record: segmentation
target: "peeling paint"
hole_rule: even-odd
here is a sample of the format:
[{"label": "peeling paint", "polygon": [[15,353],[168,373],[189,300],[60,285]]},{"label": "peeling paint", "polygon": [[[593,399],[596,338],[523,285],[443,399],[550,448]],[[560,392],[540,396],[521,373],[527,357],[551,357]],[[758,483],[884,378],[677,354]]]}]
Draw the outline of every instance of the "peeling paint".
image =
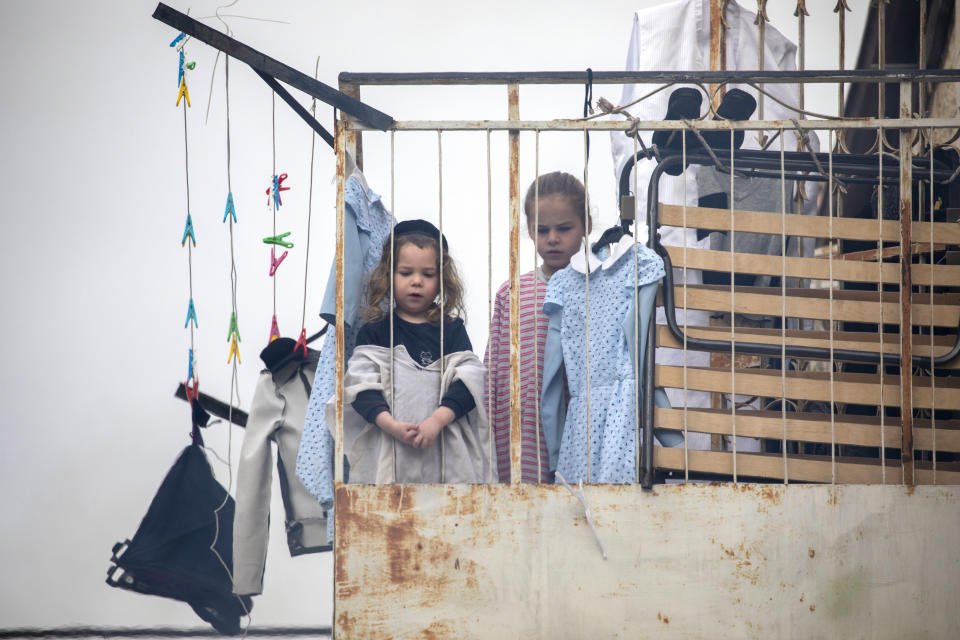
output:
[{"label": "peeling paint", "polygon": [[[732,485],[660,487],[655,498],[637,486],[586,486],[592,506],[603,515],[602,530],[610,561],[598,561],[593,536],[586,526],[572,526],[570,497],[562,487],[527,485],[428,485],[374,486],[338,484],[336,490],[335,631],[338,639],[381,637],[645,637],[668,625],[680,637],[709,637],[720,627],[735,635],[814,637],[879,637],[918,627],[942,630],[945,637],[960,626],[960,613],[943,594],[956,593],[956,576],[943,569],[960,564],[960,551],[941,541],[960,538],[960,489],[918,486],[911,497],[900,486],[788,486],[766,495],[762,487],[741,488]],[[923,563],[923,552],[934,545],[943,556],[935,567]],[[923,526],[935,511],[937,527]],[[648,597],[652,585],[658,598]],[[675,609],[664,613],[664,602]],[[660,531],[653,523],[668,523]],[[913,544],[902,545],[905,534]]]}]

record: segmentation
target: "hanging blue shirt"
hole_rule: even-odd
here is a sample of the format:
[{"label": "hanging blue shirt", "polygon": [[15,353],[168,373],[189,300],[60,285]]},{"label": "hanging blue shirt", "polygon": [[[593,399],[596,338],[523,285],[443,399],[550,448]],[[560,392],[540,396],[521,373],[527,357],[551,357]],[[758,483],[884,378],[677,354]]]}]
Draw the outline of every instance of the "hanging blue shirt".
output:
[{"label": "hanging blue shirt", "polygon": [[[355,170],[344,184],[345,214],[344,237],[344,319],[345,363],[352,354],[360,324],[358,317],[363,305],[369,276],[380,261],[384,243],[390,233],[392,216],[382,203],[379,196],[367,186],[363,174]],[[333,492],[334,442],[325,420],[325,406],[334,393],[336,385],[335,365],[336,341],[329,332],[323,344],[307,409],[305,422],[296,463],[296,475],[327,512],[329,541],[333,536]],[[336,315],[335,262],[331,267],[320,316],[329,323],[334,323]]]}]

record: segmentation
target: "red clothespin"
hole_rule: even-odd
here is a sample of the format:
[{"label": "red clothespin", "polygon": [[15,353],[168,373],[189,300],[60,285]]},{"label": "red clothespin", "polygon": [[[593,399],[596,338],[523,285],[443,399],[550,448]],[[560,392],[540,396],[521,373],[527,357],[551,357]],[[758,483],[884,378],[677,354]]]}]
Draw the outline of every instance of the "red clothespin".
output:
[{"label": "red clothespin", "polygon": [[307,356],[306,331],[303,327],[297,341],[292,351],[295,353],[299,350],[297,349],[302,349],[303,358]]},{"label": "red clothespin", "polygon": [[276,315],[274,314],[272,317],[271,330],[270,334],[269,341],[270,342],[279,338],[280,336]]},{"label": "red clothespin", "polygon": [[285,250],[282,254],[279,259],[276,258],[275,253],[275,248],[271,245],[271,263],[269,271],[269,276],[274,276],[277,269],[288,254],[288,251]]},{"label": "red clothespin", "polygon": [[289,187],[283,187],[282,184],[284,180],[288,177],[287,173],[272,176],[272,186],[267,188],[265,192],[268,197],[267,203],[269,207],[271,192],[274,199],[275,205],[278,209],[283,204],[279,193],[290,189]]},{"label": "red clothespin", "polygon": [[184,383],[185,392],[188,400],[188,402],[192,404],[194,400],[198,398],[198,379],[194,377],[192,385],[192,391],[191,389],[190,380]]}]

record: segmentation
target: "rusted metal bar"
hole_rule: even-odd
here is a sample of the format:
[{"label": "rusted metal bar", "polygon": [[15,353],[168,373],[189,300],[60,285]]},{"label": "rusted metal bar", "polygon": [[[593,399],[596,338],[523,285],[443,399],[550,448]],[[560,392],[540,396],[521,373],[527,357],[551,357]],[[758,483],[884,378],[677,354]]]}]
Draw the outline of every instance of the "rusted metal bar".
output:
[{"label": "rusted metal bar", "polygon": [[[913,131],[909,129],[901,129],[899,136],[900,174],[900,256],[901,278],[900,294],[901,300],[900,335],[901,343],[901,405],[902,435],[901,454],[904,484],[914,485],[912,374],[912,319],[911,315],[912,283],[911,269],[912,259],[912,172],[911,151]],[[903,81],[900,86],[900,118],[908,118],[911,112],[912,102],[912,83]]]},{"label": "rusted metal bar", "polygon": [[[336,120],[335,124],[337,193],[336,200],[336,236],[335,269],[336,284],[335,293],[336,308],[335,327],[335,427],[334,460],[334,480],[335,502],[339,502],[340,492],[344,489],[343,404],[345,356],[344,313],[344,249],[345,227],[345,154],[346,130],[341,120]],[[345,537],[335,531],[333,562],[335,576],[339,576],[343,565],[347,560],[346,553],[347,547]],[[337,620],[337,611],[339,598],[334,597],[333,618]],[[339,505],[335,505],[335,513],[344,513]],[[335,518],[335,528],[341,518]]]},{"label": "rusted metal bar", "polygon": [[[344,121],[347,132],[345,149],[350,151],[354,158],[357,168],[363,170],[363,153],[361,129],[355,129],[349,126],[351,123],[360,122],[345,112],[341,112],[341,117]],[[358,84],[342,81],[339,81],[339,88],[342,93],[360,101],[360,88]]]},{"label": "rusted metal bar", "polygon": [[[519,239],[520,227],[519,162],[519,131],[511,130],[509,134],[509,168],[510,248],[509,269],[510,289],[510,457],[511,484],[518,484],[521,479],[521,423],[519,310]],[[512,120],[519,120],[519,86],[512,82],[508,87],[508,117]]]},{"label": "rusted metal bar", "polygon": [[[794,71],[765,70],[687,71],[593,71],[593,84],[722,83],[772,83],[899,82],[906,78],[931,82],[960,81],[960,69],[896,69],[890,70],[856,69],[852,70],[816,70]],[[485,85],[520,84],[583,84],[584,72],[578,71],[520,72],[434,72],[412,73],[365,73],[343,72],[339,74],[339,80],[362,85]]]},{"label": "rusted metal bar", "polygon": [[345,174],[345,158],[346,130],[341,121],[336,121],[335,126],[337,147],[336,174],[337,185],[336,208],[335,297],[337,313],[335,320],[336,353],[335,358],[335,432],[334,479],[335,484],[342,484],[344,480],[343,455],[343,379],[345,367],[344,316],[340,311],[344,308],[344,262],[345,202],[344,196]]},{"label": "rusted metal bar", "polygon": [[[679,121],[654,120],[601,120],[557,119],[553,120],[423,120],[396,121],[391,130],[402,131],[470,130],[494,131],[535,130],[577,131],[582,133],[584,129],[592,131],[626,131],[635,124],[639,130],[677,130],[684,127]],[[728,132],[732,128],[740,130],[793,129],[812,131],[836,129],[867,129],[909,127],[956,129],[957,121],[951,118],[902,119],[897,118],[861,118],[854,120],[798,120],[796,124],[791,120],[755,120],[736,122],[721,120],[699,120],[696,125],[699,131],[718,130]],[[353,122],[346,125],[349,130],[366,131],[375,129],[359,122]]]},{"label": "rusted metal bar", "polygon": [[[725,36],[726,22],[726,7],[729,0],[711,0],[709,21],[710,27],[710,71],[722,71],[726,69],[726,40]],[[722,84],[712,83],[709,86],[711,96],[713,100],[713,108],[717,110],[726,88]]]}]

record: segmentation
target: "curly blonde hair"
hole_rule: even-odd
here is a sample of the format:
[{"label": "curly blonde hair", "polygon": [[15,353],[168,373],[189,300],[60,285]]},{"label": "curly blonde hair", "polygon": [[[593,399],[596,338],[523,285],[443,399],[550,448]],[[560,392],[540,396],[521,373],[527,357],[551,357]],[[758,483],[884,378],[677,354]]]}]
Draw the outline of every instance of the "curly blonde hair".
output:
[{"label": "curly blonde hair", "polygon": [[[367,306],[361,314],[364,320],[370,322],[378,321],[384,318],[386,314],[385,308],[391,308],[386,302],[390,294],[392,275],[392,267],[396,264],[400,249],[407,244],[412,244],[421,249],[433,249],[439,263],[440,250],[437,238],[422,233],[412,233],[394,237],[394,246],[392,255],[390,249],[391,237],[386,238],[380,262],[371,274],[367,294]],[[432,324],[439,324],[442,308],[448,320],[466,316],[463,301],[463,286],[455,263],[449,252],[444,252],[442,270],[443,300],[434,301],[427,313],[427,320]]]}]

